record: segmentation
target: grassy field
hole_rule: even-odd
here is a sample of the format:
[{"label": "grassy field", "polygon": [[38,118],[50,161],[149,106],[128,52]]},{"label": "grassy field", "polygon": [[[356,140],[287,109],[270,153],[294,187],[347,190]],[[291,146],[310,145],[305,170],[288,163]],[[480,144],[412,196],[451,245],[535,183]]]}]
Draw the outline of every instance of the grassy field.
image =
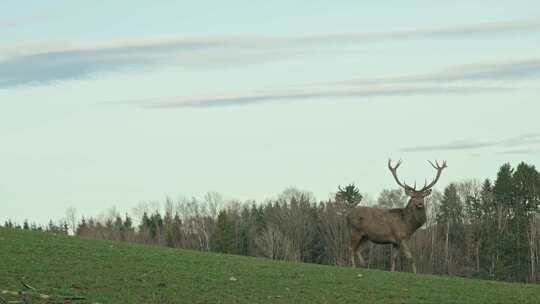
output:
[{"label": "grassy field", "polygon": [[[204,253],[148,246],[101,241],[23,231],[0,229],[0,290],[22,290],[20,278],[43,293],[58,296],[84,296],[87,303],[327,303],[540,303],[540,286],[410,274],[295,263],[277,262],[265,259]],[[15,300],[19,298],[4,295],[5,300]]]}]

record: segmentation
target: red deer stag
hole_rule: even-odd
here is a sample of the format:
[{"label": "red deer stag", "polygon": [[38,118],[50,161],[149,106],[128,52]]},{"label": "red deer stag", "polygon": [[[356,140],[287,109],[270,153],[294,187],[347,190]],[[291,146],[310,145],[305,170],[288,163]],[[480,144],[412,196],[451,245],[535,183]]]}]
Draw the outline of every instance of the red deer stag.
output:
[{"label": "red deer stag", "polygon": [[390,158],[388,162],[388,167],[398,185],[404,189],[406,194],[410,197],[408,203],[404,208],[390,209],[367,207],[358,207],[352,210],[348,216],[348,221],[351,231],[351,247],[353,267],[361,266],[365,267],[366,263],[359,251],[360,246],[364,243],[368,241],[378,244],[392,244],[391,271],[395,271],[395,267],[400,249],[411,263],[413,272],[416,273],[416,266],[411,253],[405,241],[409,239],[414,232],[426,222],[426,213],[424,203],[424,199],[431,194],[431,189],[438,181],[442,172],[447,166],[445,160],[440,166],[438,162],[433,163],[428,161],[437,171],[436,178],[429,184],[425,183],[421,190],[416,190],[416,182],[414,188],[399,180],[397,174],[397,170],[401,163],[401,159],[393,168]]}]

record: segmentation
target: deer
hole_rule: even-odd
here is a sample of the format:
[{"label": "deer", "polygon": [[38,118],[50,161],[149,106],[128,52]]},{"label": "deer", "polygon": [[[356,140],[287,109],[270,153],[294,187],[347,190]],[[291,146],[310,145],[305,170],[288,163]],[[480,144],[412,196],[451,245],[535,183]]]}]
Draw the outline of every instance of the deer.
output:
[{"label": "deer", "polygon": [[351,240],[350,247],[353,267],[366,267],[366,262],[359,251],[362,245],[369,241],[376,244],[392,244],[392,250],[390,264],[390,271],[395,271],[396,263],[401,250],[410,263],[413,273],[417,272],[416,265],[410,250],[405,242],[426,222],[425,198],[431,194],[433,186],[438,182],[442,172],[447,166],[446,160],[440,164],[435,160],[435,164],[428,160],[431,165],[437,172],[435,177],[429,185],[426,180],[423,187],[417,191],[415,182],[413,187],[407,185],[405,181],[401,182],[397,175],[397,170],[402,163],[400,159],[395,166],[392,166],[392,160],[388,159],[388,167],[398,185],[405,190],[406,195],[410,197],[407,204],[404,208],[398,208],[390,209],[370,207],[356,207],[349,212],[347,219],[351,232]]}]

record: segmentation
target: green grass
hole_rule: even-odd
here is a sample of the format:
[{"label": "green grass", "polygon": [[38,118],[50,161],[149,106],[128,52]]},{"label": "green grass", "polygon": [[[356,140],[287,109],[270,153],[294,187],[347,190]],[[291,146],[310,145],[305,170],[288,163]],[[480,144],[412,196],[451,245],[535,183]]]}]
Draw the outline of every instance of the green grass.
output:
[{"label": "green grass", "polygon": [[24,277],[26,282],[46,294],[59,295],[78,295],[86,297],[90,302],[111,303],[346,303],[540,303],[540,285],[516,284],[456,278],[336,267],[297,263],[277,262],[265,259],[204,253],[150,246],[128,244],[51,235],[33,232],[8,230],[0,228],[0,290],[21,290],[19,278]]}]

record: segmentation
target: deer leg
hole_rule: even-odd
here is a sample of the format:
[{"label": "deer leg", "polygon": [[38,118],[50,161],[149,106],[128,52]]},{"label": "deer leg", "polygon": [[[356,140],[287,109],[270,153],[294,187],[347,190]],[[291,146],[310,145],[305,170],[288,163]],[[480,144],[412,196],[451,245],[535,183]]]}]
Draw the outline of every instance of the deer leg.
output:
[{"label": "deer leg", "polygon": [[351,231],[351,240],[350,249],[351,253],[352,267],[356,268],[358,264],[357,259],[358,259],[357,252],[360,245],[361,238],[362,238],[360,234],[356,231],[355,230]]},{"label": "deer leg", "polygon": [[417,273],[416,265],[413,257],[408,247],[405,242],[402,242],[400,247],[401,247],[406,258],[410,261],[413,273]]},{"label": "deer leg", "polygon": [[363,257],[360,251],[363,244],[364,244],[369,240],[366,238],[364,238],[359,241],[358,249],[356,251],[359,261],[359,265],[364,268],[367,267],[367,263]]},{"label": "deer leg", "polygon": [[398,259],[400,250],[400,246],[396,244],[392,244],[391,259],[391,264],[390,271],[393,272],[395,271],[395,267]]},{"label": "deer leg", "polygon": [[353,230],[351,234],[351,245],[350,249],[351,251],[352,265],[354,268],[359,267],[366,267],[366,263],[359,250],[362,244],[366,242],[367,240],[364,236],[364,235],[355,230]]}]

